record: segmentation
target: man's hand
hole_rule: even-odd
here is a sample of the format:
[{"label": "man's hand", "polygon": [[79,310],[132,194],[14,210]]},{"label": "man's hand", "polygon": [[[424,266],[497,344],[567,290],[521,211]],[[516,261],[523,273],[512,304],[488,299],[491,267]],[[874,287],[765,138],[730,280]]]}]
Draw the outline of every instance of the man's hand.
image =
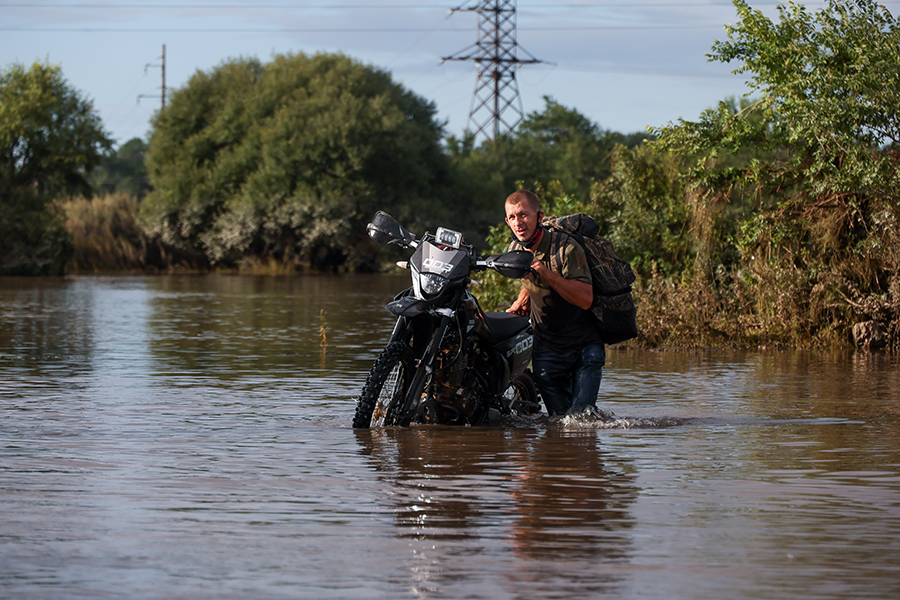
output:
[{"label": "man's hand", "polygon": [[530,266],[534,274],[539,278],[547,282],[546,274],[552,271],[541,261],[536,258],[534,258]]},{"label": "man's hand", "polygon": [[530,296],[524,286],[520,290],[519,296],[514,302],[506,311],[507,312],[524,316],[528,316],[530,309]]},{"label": "man's hand", "polygon": [[543,281],[552,288],[566,301],[585,310],[589,310],[593,302],[593,289],[591,284],[576,280],[567,279],[549,268],[539,260],[535,258],[531,265],[537,277]]}]

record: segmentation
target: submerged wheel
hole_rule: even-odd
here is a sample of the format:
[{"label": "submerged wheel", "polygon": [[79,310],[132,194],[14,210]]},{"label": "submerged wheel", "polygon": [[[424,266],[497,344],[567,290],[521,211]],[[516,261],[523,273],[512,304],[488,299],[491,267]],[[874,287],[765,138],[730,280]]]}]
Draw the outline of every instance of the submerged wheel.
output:
[{"label": "submerged wheel", "polygon": [[535,385],[530,371],[526,370],[518,377],[512,381],[503,395],[505,399],[504,404],[510,407],[513,414],[522,415],[529,415],[537,413],[541,411],[541,407],[538,399]]},{"label": "submerged wheel", "polygon": [[353,428],[364,428],[380,424],[389,425],[393,423],[398,407],[402,402],[414,372],[414,363],[410,347],[402,342],[395,342],[388,345],[381,353],[372,366],[358,400],[353,422]]}]

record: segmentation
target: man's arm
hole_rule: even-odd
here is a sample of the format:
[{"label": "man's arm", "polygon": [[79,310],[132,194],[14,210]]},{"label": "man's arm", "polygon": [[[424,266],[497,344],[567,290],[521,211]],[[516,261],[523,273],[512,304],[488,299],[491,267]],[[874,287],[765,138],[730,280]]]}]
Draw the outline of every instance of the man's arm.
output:
[{"label": "man's arm", "polygon": [[519,296],[517,298],[511,306],[506,312],[519,314],[522,315],[527,315],[530,309],[530,296],[523,284],[520,290]]},{"label": "man's arm", "polygon": [[535,258],[531,265],[537,276],[545,282],[552,288],[566,301],[585,310],[589,310],[593,302],[593,289],[591,284],[576,280],[568,279],[550,269],[543,263]]}]

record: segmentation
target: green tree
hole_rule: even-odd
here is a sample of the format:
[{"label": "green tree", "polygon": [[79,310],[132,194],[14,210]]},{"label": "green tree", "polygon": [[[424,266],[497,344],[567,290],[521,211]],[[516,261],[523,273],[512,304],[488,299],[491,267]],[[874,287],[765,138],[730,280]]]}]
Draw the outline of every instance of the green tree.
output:
[{"label": "green tree", "polygon": [[679,279],[692,269],[697,250],[693,244],[695,237],[690,235],[691,211],[680,175],[678,163],[674,157],[653,152],[647,145],[633,148],[619,146],[613,151],[612,174],[594,187],[591,212],[602,228],[601,233],[611,241],[620,255],[631,263],[634,270],[642,277],[649,277],[653,269],[658,268],[667,276]]},{"label": "green tree", "polygon": [[611,172],[610,164],[613,149],[620,145],[633,146],[641,142],[646,136],[642,134],[625,135],[604,129],[576,110],[562,106],[550,96],[544,96],[544,111],[530,113],[515,130],[510,148],[516,179],[534,179],[546,185],[557,180],[565,192],[584,199],[588,198],[592,184],[609,176]]},{"label": "green tree", "polygon": [[195,73],[185,88],[174,91],[166,108],[155,116],[146,160],[153,189],[141,206],[145,227],[162,243],[172,248],[199,251],[199,259],[210,264],[234,265],[247,260],[271,260],[322,269],[374,267],[376,255],[365,237],[365,224],[378,208],[388,211],[411,228],[430,226],[441,214],[448,165],[440,144],[443,126],[435,120],[436,107],[393,82],[386,72],[361,64],[345,56],[330,54],[277,56],[267,65],[253,59],[231,60],[207,73]]},{"label": "green tree", "polygon": [[[735,72],[750,75],[750,89],[760,98],[737,112],[724,105],[704,112],[698,122],[683,121],[657,130],[661,147],[696,159],[686,183],[701,196],[727,200],[733,213],[745,212],[733,241],[741,256],[737,276],[749,292],[747,301],[764,336],[797,344],[814,339],[847,340],[852,322],[874,318],[900,334],[900,208],[897,146],[900,128],[900,26],[884,7],[867,0],[833,0],[815,14],[796,4],[779,5],[779,20],[774,22],[742,0],[734,0],[740,22],[727,28],[728,40],[715,43],[710,60],[740,63]],[[752,149],[763,156],[735,165],[724,159]]]},{"label": "green tree", "polygon": [[93,104],[66,82],[58,66],[35,62],[29,69],[15,63],[0,72],[0,274],[45,274],[61,272],[70,251],[59,213],[51,201],[63,196],[89,192],[88,176],[112,144],[93,108]]},{"label": "green tree", "polygon": [[133,138],[115,150],[109,152],[104,156],[101,164],[94,171],[90,180],[94,194],[111,194],[124,193],[140,198],[146,195],[150,188],[145,165],[145,154],[147,150],[147,144],[139,138]]},{"label": "green tree", "polygon": [[637,133],[627,135],[603,129],[577,110],[563,106],[550,97],[544,96],[544,109],[529,113],[516,129],[493,141],[486,141],[477,147],[472,136],[448,138],[447,146],[459,195],[472,199],[471,217],[477,230],[483,235],[502,215],[502,200],[521,185],[531,188],[553,189],[552,196],[573,196],[585,204],[589,201],[592,185],[610,176],[612,151],[619,145],[632,147],[641,143],[648,136]]}]

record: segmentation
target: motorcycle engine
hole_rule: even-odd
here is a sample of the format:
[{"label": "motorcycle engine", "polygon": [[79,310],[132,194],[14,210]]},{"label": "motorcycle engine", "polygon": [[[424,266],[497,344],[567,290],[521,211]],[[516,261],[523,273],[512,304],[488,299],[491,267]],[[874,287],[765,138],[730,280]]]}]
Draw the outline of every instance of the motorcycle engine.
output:
[{"label": "motorcycle engine", "polygon": [[485,408],[483,385],[478,377],[470,367],[469,354],[476,355],[478,350],[474,346],[460,356],[459,351],[459,338],[458,333],[445,336],[435,367],[431,401],[426,401],[419,407],[419,421],[452,424],[479,423]]}]

